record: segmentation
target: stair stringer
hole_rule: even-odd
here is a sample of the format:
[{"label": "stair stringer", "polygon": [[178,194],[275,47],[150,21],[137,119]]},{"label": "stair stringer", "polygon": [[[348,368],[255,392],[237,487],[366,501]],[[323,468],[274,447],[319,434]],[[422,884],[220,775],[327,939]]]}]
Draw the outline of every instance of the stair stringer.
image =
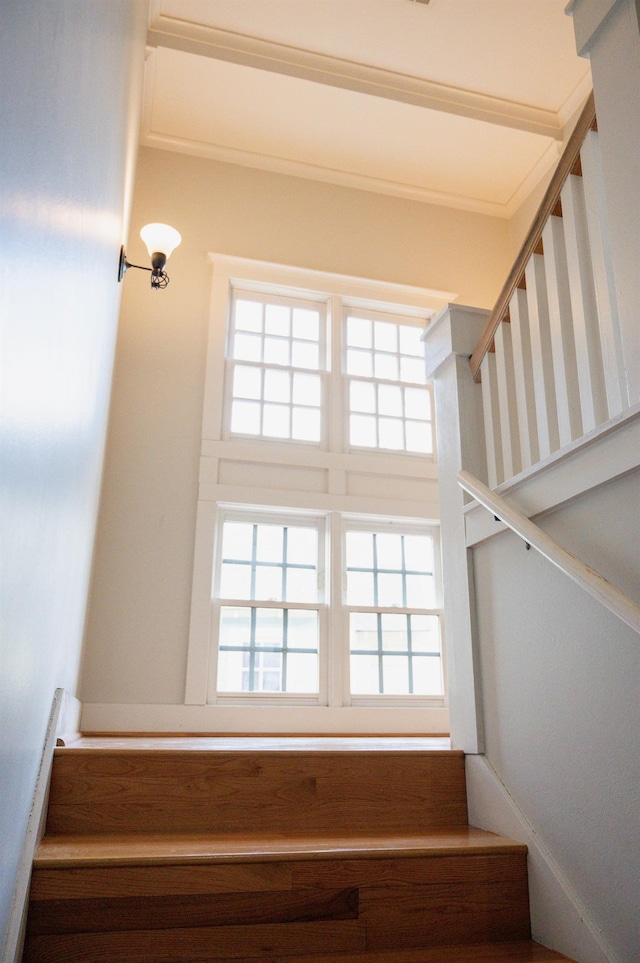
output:
[{"label": "stair stringer", "polygon": [[584,963],[624,963],[613,951],[591,918],[555,859],[484,755],[467,754],[465,760],[469,825],[512,838],[527,845],[530,907],[532,938],[542,944]]}]

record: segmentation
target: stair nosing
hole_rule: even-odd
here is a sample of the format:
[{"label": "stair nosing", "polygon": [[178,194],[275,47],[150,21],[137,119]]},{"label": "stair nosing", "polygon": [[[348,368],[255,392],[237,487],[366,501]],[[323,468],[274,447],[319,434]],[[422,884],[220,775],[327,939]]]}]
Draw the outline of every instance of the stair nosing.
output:
[{"label": "stair nosing", "polygon": [[[45,836],[34,857],[34,869],[53,869],[71,866],[164,865],[241,862],[294,861],[320,859],[366,859],[459,856],[522,854],[527,852],[526,844],[490,833],[482,836],[479,832],[454,838],[456,833],[429,833],[418,835],[347,836],[322,834],[291,837],[261,835],[255,837],[213,836],[209,834],[175,834],[167,839],[167,834],[135,833],[94,835],[89,838],[78,835]],[[130,852],[146,845],[156,852]],[[111,856],[104,852],[109,846],[114,848]]]}]

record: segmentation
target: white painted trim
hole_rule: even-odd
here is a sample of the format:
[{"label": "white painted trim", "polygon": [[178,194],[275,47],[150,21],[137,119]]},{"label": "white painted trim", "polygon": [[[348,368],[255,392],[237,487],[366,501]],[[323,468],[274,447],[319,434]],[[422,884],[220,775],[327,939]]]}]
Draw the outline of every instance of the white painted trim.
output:
[{"label": "white painted trim", "polygon": [[424,336],[427,373],[435,379],[436,417],[441,484],[440,488],[444,607],[446,613],[448,690],[451,708],[451,746],[470,752],[482,751],[484,742],[483,726],[473,588],[472,553],[466,549],[463,511],[464,495],[455,482],[458,471],[463,465],[484,476],[486,469],[486,452],[482,414],[481,385],[475,383],[471,376],[468,360],[487,321],[489,312],[450,304],[434,321]]},{"label": "white painted trim", "polygon": [[[301,291],[340,296],[351,305],[359,306],[359,300],[366,301],[366,306],[374,309],[378,301],[380,310],[387,312],[401,309],[401,313],[418,317],[426,316],[427,321],[444,308],[440,302],[450,302],[458,297],[458,293],[324,271],[274,262],[269,262],[215,252],[209,252],[209,258],[214,266],[214,275],[222,275],[235,282],[252,283],[277,286],[280,290],[291,286],[296,294]],[[410,308],[416,309],[413,313]]]},{"label": "white painted trim", "polygon": [[479,755],[467,755],[465,760],[469,822],[474,827],[505,835],[526,844],[528,848],[529,889],[533,939],[552,949],[591,963],[621,963],[590,916],[554,857],[498,776],[486,757]]},{"label": "white painted trim", "polygon": [[[536,416],[538,432],[538,445],[541,457],[545,457],[560,447],[559,438],[556,393],[552,367],[549,361],[551,357],[551,331],[549,317],[546,280],[543,255],[534,253],[530,258],[525,270],[530,342]],[[509,477],[505,472],[504,480]]]},{"label": "white painted trim", "polygon": [[586,202],[586,215],[598,317],[606,396],[609,414],[612,418],[628,408],[629,401],[627,389],[612,257],[610,235],[598,135],[595,131],[588,131],[581,149],[583,184]]},{"label": "white painted trim", "polygon": [[[204,141],[175,136],[150,129],[151,113],[147,112],[143,121],[140,140],[142,146],[173,151],[233,165],[268,171],[274,173],[332,184],[352,189],[382,194],[509,220],[521,202],[520,187],[507,204],[464,195],[439,191],[413,184],[388,180],[262,153],[242,150]],[[538,181],[544,172],[537,167],[540,172]]]},{"label": "white painted trim", "polygon": [[[617,418],[591,432],[571,445],[498,487],[495,491],[529,517],[539,517],[606,483],[640,468],[640,404]],[[481,506],[474,502],[465,507],[466,543],[469,548],[503,531],[504,525],[493,520]]]},{"label": "white painted trim", "polygon": [[357,514],[398,518],[418,519],[437,524],[439,503],[404,499],[400,501],[384,498],[377,498],[360,495],[342,495],[315,493],[257,487],[246,487],[231,485],[217,485],[202,490],[199,497],[202,502],[213,502],[250,505],[281,509],[290,509],[326,512],[336,511],[343,514]]},{"label": "white painted trim", "polygon": [[280,445],[276,442],[245,441],[236,439],[224,440],[205,438],[202,444],[202,459],[224,459],[252,462],[268,462],[274,464],[291,465],[356,472],[437,480],[439,471],[434,457],[406,455],[398,465],[398,456],[382,453],[376,456],[361,451],[350,453],[331,452],[310,446],[302,453],[298,450],[294,453],[293,446]]},{"label": "white painted trim", "polygon": [[570,0],[565,12],[573,18],[577,50],[580,56],[588,57],[591,49],[597,40],[599,34],[611,16],[614,9],[621,0]]},{"label": "white painted trim", "polygon": [[570,174],[562,188],[561,197],[570,292],[583,428],[588,431],[607,420],[608,412],[600,340],[599,321],[592,267],[583,178]]},{"label": "white painted trim", "polygon": [[82,732],[165,732],[206,734],[211,733],[323,733],[330,734],[351,733],[356,734],[387,733],[440,734],[449,732],[449,713],[445,706],[401,708],[382,705],[339,707],[328,706],[206,705],[197,706],[146,704],[112,704],[84,703],[82,711]]},{"label": "white painted trim", "polygon": [[147,41],[150,46],[169,48],[323,84],[447,113],[561,140],[564,126],[558,112],[401,73],[194,22],[159,14],[151,20]]},{"label": "white painted trim", "polygon": [[[293,442],[251,438],[221,438],[220,424],[223,419],[223,375],[229,302],[235,290],[317,299],[326,303],[333,329],[329,414],[339,400],[344,376],[339,346],[343,306],[366,308],[376,316],[419,327],[432,320],[435,304],[448,293],[377,281],[210,253],[213,270],[194,563],[184,707],[188,711],[223,710],[232,721],[208,723],[220,732],[237,724],[256,731],[274,731],[279,725],[277,713],[290,720],[290,708],[300,708],[298,727],[312,726],[310,732],[329,725],[326,712],[318,713],[327,699],[326,686],[314,698],[287,696],[269,700],[253,693],[249,700],[235,699],[243,708],[232,705],[233,697],[216,694],[210,680],[215,679],[217,607],[212,602],[213,566],[218,508],[231,506],[322,514],[335,513],[425,523],[437,528],[439,515],[436,457],[361,449],[345,452],[342,431],[346,410],[334,414],[333,437],[337,450]],[[391,697],[357,698],[342,690],[336,712],[351,707],[361,712],[353,718],[356,726],[365,706],[391,707]],[[400,696],[398,720],[408,706],[445,707],[445,695],[431,700]],[[350,717],[348,712],[332,731],[348,731]],[[261,730],[260,717],[266,707],[271,710],[267,730]],[[336,696],[338,673],[333,674],[330,697]],[[344,650],[348,635],[340,637]],[[370,712],[368,725],[376,725]]]},{"label": "white painted trim", "polygon": [[39,769],[13,893],[7,931],[1,957],[3,963],[20,963],[24,941],[32,866],[35,852],[45,831],[50,780],[54,751],[58,737],[64,733],[76,733],[79,729],[80,703],[59,687],[55,692],[46,732]]}]

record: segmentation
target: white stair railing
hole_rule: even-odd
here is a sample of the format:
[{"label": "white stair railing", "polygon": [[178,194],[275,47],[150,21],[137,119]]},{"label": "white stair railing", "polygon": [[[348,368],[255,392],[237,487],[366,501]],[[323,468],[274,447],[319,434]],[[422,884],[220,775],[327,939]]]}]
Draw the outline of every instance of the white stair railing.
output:
[{"label": "white stair railing", "polygon": [[589,99],[550,185],[537,216],[470,362],[474,378],[482,381],[489,486],[494,488],[629,408],[611,259],[593,98]]},{"label": "white stair railing", "polygon": [[506,500],[486,486],[466,470],[462,470],[457,474],[458,482],[462,488],[482,505],[558,568],[566,575],[640,635],[640,606],[587,565],[562,547],[527,517],[508,504]]}]

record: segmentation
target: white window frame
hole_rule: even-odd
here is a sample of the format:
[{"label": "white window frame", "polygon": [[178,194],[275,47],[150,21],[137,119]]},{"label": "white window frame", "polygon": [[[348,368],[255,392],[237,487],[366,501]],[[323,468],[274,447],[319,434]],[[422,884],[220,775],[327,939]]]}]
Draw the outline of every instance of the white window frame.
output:
[{"label": "white window frame", "polygon": [[[265,704],[286,702],[298,705],[311,705],[326,704],[327,692],[327,652],[323,640],[327,636],[326,557],[326,517],[321,514],[298,513],[278,511],[251,510],[245,506],[220,506],[216,538],[214,572],[212,592],[211,653],[208,689],[208,704],[233,704],[261,702]],[[260,608],[316,610],[318,614],[318,694],[245,692],[218,692],[217,685],[219,646],[219,629],[221,609],[226,606]],[[279,524],[314,528],[318,534],[318,570],[317,601],[308,603],[282,601],[237,599],[221,598],[220,585],[222,554],[222,535],[226,521],[240,521],[255,524]]]},{"label": "white window frame", "polygon": [[[442,683],[442,696],[444,696],[446,676],[444,633],[444,623],[442,603],[442,576],[439,528],[411,519],[396,520],[387,518],[375,519],[358,516],[344,516],[341,521],[341,547],[342,592],[341,607],[344,613],[344,636],[343,643],[348,661],[347,675],[350,681],[350,654],[349,617],[352,612],[364,612],[400,614],[420,614],[431,615],[437,618],[439,629],[440,668]],[[435,598],[433,607],[371,606],[348,604],[346,593],[347,566],[346,551],[346,536],[349,531],[427,535],[433,539]],[[350,705],[379,705],[392,706],[401,701],[403,705],[425,706],[439,698],[441,694],[420,695],[354,694],[350,692],[350,683],[348,695]]]},{"label": "white window frame", "polygon": [[[327,353],[327,303],[325,298],[297,295],[285,295],[271,291],[246,289],[233,285],[230,294],[230,319],[237,300],[251,300],[262,303],[267,295],[270,303],[307,308],[311,306],[319,310],[319,364],[317,369],[299,368],[293,365],[283,366],[282,370],[314,374],[319,376],[321,387],[321,415],[329,395],[329,373]],[[281,367],[264,361],[256,362],[245,361],[232,357],[232,347],[236,333],[230,321],[228,322],[225,361],[223,417],[222,437],[226,440],[236,439],[257,440],[270,444],[307,445],[324,449],[328,449],[328,419],[321,419],[321,432],[318,442],[302,441],[291,438],[274,438],[267,436],[238,433],[231,430],[231,412],[233,397],[233,373],[238,365],[247,365],[265,371]]]},{"label": "white window frame", "polygon": [[[448,693],[418,708],[407,703],[381,706],[386,697],[376,697],[371,704],[345,704],[345,681],[348,677],[348,644],[336,652],[338,633],[332,631],[331,622],[344,620],[344,607],[329,605],[326,613],[329,662],[326,673],[326,705],[268,705],[257,692],[250,695],[250,702],[209,704],[214,655],[212,643],[212,576],[219,514],[233,504],[269,513],[325,515],[331,544],[342,544],[342,516],[394,519],[401,523],[416,519],[438,528],[437,453],[427,456],[365,449],[349,450],[343,391],[341,332],[344,304],[397,317],[426,328],[432,318],[455,295],[211,254],[214,267],[203,416],[200,485],[197,511],[191,610],[184,703],[187,710],[211,731],[298,732],[448,732]],[[232,436],[224,429],[226,349],[231,289],[271,293],[326,301],[329,351],[327,376],[334,403],[321,446]],[[327,563],[327,579],[335,586],[340,586],[341,560],[335,551]]]},{"label": "white window frame", "polygon": [[[374,309],[367,309],[352,305],[347,301],[343,304],[342,315],[341,342],[342,356],[341,364],[343,388],[345,396],[345,407],[349,417],[352,413],[348,394],[351,381],[365,381],[364,376],[347,373],[347,352],[348,348],[346,330],[349,317],[360,318],[372,321],[395,322],[399,325],[415,325],[414,319],[400,315],[394,315]],[[359,446],[351,443],[349,424],[346,423],[347,438],[346,443],[350,451],[383,452],[409,458],[418,458],[431,457],[435,451],[434,399],[432,387],[425,378],[424,382],[410,382],[399,379],[385,379],[372,375],[370,381],[378,389],[380,385],[389,385],[403,389],[416,387],[424,390],[429,394],[430,418],[424,420],[430,429],[430,452],[421,453],[406,449],[394,449],[371,446]],[[403,415],[403,433],[408,419]],[[381,416],[377,414],[376,421]]]}]

